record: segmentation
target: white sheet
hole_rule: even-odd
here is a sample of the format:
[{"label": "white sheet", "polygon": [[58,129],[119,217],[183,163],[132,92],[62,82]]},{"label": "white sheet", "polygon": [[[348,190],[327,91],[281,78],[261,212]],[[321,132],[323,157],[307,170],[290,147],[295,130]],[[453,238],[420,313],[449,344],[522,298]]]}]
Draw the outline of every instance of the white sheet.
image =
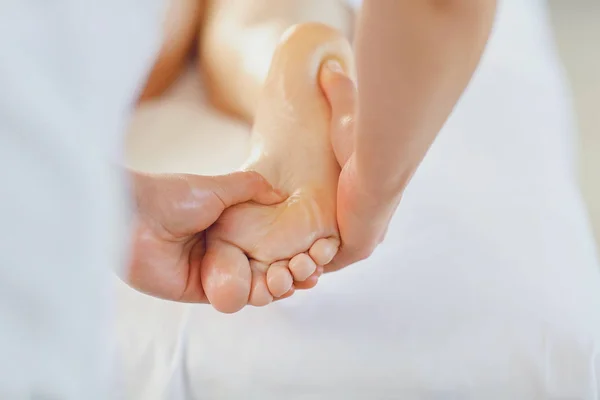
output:
[{"label": "white sheet", "polygon": [[[594,245],[574,174],[573,134],[568,96],[553,49],[543,7],[535,2],[503,2],[495,35],[478,74],[409,187],[386,240],[371,259],[336,274],[326,276],[316,289],[263,309],[248,309],[236,315],[220,315],[205,306],[183,306],[151,300],[124,289],[120,331],[131,398],[147,399],[509,399],[598,399],[600,327],[600,280]],[[247,154],[246,128],[203,110],[195,77],[191,75],[182,80],[169,99],[143,109],[134,122],[131,158],[134,165],[152,170],[221,173],[234,168]]]}]

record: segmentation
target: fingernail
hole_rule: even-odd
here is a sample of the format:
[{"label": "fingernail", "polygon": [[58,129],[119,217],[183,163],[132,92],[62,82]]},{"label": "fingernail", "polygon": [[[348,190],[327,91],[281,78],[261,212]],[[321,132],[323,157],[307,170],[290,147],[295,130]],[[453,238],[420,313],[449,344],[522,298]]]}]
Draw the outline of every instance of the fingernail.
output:
[{"label": "fingernail", "polygon": [[341,65],[338,61],[334,60],[328,60],[326,64],[327,68],[332,72],[337,73],[344,74],[344,71]]},{"label": "fingernail", "polygon": [[[329,60],[325,63],[325,67],[332,73],[341,75],[348,79],[352,83],[355,88],[356,86],[356,77],[353,72],[349,72],[344,69],[339,61],[335,60]],[[329,79],[334,78],[331,76],[327,76],[327,74],[323,74],[325,79]]]}]

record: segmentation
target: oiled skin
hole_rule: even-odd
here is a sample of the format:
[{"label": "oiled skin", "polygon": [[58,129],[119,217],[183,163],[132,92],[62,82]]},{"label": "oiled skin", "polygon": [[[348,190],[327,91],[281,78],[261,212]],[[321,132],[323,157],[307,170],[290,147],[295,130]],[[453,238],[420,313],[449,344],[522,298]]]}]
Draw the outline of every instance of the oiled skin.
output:
[{"label": "oiled skin", "polygon": [[211,101],[220,109],[250,122],[255,112],[259,94],[269,69],[271,57],[282,34],[292,25],[307,22],[321,22],[339,30],[347,37],[351,36],[354,19],[353,11],[339,0],[170,0],[164,24],[164,42],[139,101],[149,100],[163,94],[181,74],[192,53],[194,43],[198,43],[198,62],[199,73],[204,76]]},{"label": "oiled skin", "polygon": [[[214,69],[207,77],[213,100],[221,98],[217,105],[254,124],[252,157],[243,167],[261,173],[270,183],[289,196],[288,200],[276,207],[265,207],[248,204],[229,209],[210,233],[208,249],[201,273],[205,292],[212,305],[222,312],[235,312],[247,304],[262,306],[275,299],[290,296],[295,288],[305,289],[314,286],[323,268],[335,255],[340,244],[335,217],[337,180],[340,170],[330,146],[329,128],[330,120],[329,106],[318,85],[317,75],[323,62],[328,59],[336,59],[353,73],[351,48],[345,37],[349,35],[353,15],[339,0],[315,1],[294,0],[281,2],[270,0],[251,2],[225,0],[208,2],[200,43],[201,66]],[[171,66],[171,70],[155,68],[154,74],[159,77],[149,81],[148,88],[159,87],[158,95],[164,91],[187,59],[182,53],[163,49],[156,65]],[[322,24],[301,24],[289,29],[295,21],[318,19],[343,27],[344,33]],[[185,29],[178,29],[171,42],[190,43]],[[260,70],[248,69],[247,60],[263,60]],[[167,24],[173,25],[178,14],[172,9]],[[219,242],[228,244],[229,250],[210,245]],[[248,30],[260,30],[259,36],[248,35]],[[187,0],[176,0],[181,11]],[[248,43],[256,52],[246,52]],[[252,108],[238,107],[240,101]],[[239,80],[240,86],[229,84]]]},{"label": "oiled skin", "polygon": [[163,44],[146,84],[140,97],[140,101],[146,101],[161,95],[174,83],[184,69],[197,38],[197,34],[204,9],[204,0],[169,0],[168,8],[163,25]]},{"label": "oiled skin", "polygon": [[206,0],[205,17],[199,42],[199,72],[205,76],[206,86],[213,104],[222,110],[250,122],[255,115],[260,93],[271,64],[271,58],[282,35],[289,27],[300,23],[318,22],[336,29],[347,38],[351,37],[354,21],[354,13],[342,0]]},{"label": "oiled skin", "polygon": [[[328,60],[337,60],[352,74],[352,51],[349,43],[338,31],[322,24],[308,23],[292,27],[285,33],[276,50],[257,108],[253,131],[252,154],[244,168],[259,172],[277,189],[289,195],[285,202],[274,206],[264,206],[248,203],[229,208],[209,231],[207,237],[207,251],[202,267],[201,275],[207,297],[213,306],[222,312],[235,312],[247,304],[262,306],[291,289],[293,272],[288,271],[287,261],[299,255],[309,256],[316,266],[322,266],[331,261],[339,246],[336,218],[337,179],[341,170],[332,151],[329,134],[330,108],[318,84],[318,74],[323,63]],[[255,261],[250,269],[250,259]]]}]

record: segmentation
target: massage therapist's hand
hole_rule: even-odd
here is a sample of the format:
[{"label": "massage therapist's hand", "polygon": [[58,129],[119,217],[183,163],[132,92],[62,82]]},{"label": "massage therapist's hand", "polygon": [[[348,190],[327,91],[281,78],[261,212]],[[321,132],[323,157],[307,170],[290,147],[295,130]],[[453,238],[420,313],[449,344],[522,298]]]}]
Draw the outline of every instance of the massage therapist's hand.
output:
[{"label": "massage therapist's hand", "polygon": [[[497,0],[402,1],[365,0],[356,21],[354,43],[357,77],[360,87],[360,94],[355,100],[353,87],[342,74],[323,71],[321,84],[332,106],[333,122],[333,146],[342,169],[338,191],[338,220],[342,241],[341,251],[329,269],[335,270],[369,256],[382,238],[406,186],[445,123],[471,79],[483,53],[495,19]],[[356,123],[353,118],[356,100]]]},{"label": "massage therapist's hand", "polygon": [[389,190],[377,182],[366,182],[356,161],[355,151],[355,122],[356,88],[354,82],[340,70],[331,69],[329,63],[321,71],[320,80],[321,87],[329,101],[332,112],[331,136],[334,153],[342,169],[338,184],[337,219],[342,242],[340,250],[332,262],[325,267],[325,272],[335,271],[369,257],[383,239],[390,221],[400,201],[402,190],[398,189]]},{"label": "massage therapist's hand", "polygon": [[266,205],[275,204],[282,200],[262,176],[254,172],[238,172],[227,175],[211,177],[181,174],[163,175],[132,174],[136,206],[136,224],[133,245],[133,256],[127,281],[133,288],[150,295],[170,300],[186,302],[207,302],[201,281],[199,267],[205,251],[205,232],[219,217],[225,209],[236,204],[251,201]]}]

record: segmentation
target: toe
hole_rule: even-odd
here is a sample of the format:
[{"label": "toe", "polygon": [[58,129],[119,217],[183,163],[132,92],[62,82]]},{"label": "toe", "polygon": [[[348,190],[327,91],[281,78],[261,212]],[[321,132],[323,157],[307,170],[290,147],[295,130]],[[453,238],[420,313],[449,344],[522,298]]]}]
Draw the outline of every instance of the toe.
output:
[{"label": "toe", "polygon": [[294,285],[295,289],[301,290],[305,290],[314,288],[317,284],[321,275],[322,275],[324,268],[325,267],[319,266],[315,272],[308,278],[305,281],[301,282],[296,282]]},{"label": "toe", "polygon": [[292,288],[286,293],[282,296],[274,300],[277,301],[282,300],[291,297],[295,292],[295,288],[293,285]]},{"label": "toe", "polygon": [[317,266],[313,260],[310,256],[304,253],[300,253],[291,259],[289,263],[289,269],[293,277],[296,282],[301,282],[305,280],[311,276],[316,270]]},{"label": "toe", "polygon": [[293,278],[288,268],[288,261],[280,261],[272,264],[269,267],[266,274],[267,280],[267,285],[270,292],[274,297],[280,297],[287,293],[292,288],[293,282]]},{"label": "toe", "polygon": [[340,243],[338,239],[334,238],[324,238],[316,241],[311,247],[309,251],[309,254],[316,264],[322,266],[328,264],[334,257],[337,253]]},{"label": "toe", "polygon": [[249,261],[241,249],[228,243],[214,239],[207,242],[210,243],[201,265],[201,279],[204,290],[209,301],[213,306],[217,310],[224,313],[233,313],[239,311],[247,304],[251,288],[252,274],[250,268]]},{"label": "toe", "polygon": [[267,269],[266,265],[254,260],[250,260],[250,266],[252,273],[252,280],[251,289],[249,297],[249,304],[253,306],[260,307],[268,305],[273,301],[273,297],[269,291],[267,285],[265,272]]}]

